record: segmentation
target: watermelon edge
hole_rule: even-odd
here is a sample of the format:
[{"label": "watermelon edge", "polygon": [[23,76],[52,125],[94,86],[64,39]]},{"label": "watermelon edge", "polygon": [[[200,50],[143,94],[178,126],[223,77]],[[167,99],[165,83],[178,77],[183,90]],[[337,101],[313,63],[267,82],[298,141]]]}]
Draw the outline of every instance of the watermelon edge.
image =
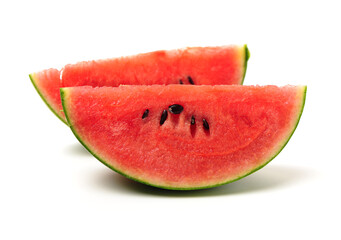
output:
[{"label": "watermelon edge", "polygon": [[243,85],[245,78],[247,69],[248,61],[251,55],[250,56],[250,52],[247,46],[247,44],[245,44],[244,47],[244,70],[242,79],[240,85]]},{"label": "watermelon edge", "polygon": [[84,143],[73,128],[73,127],[68,116],[68,112],[65,103],[64,105],[64,100],[66,95],[65,91],[68,90],[61,88],[60,90],[63,108],[69,126],[70,126],[71,130],[80,143],[98,160],[103,164],[112,170],[127,178],[143,184],[147,185],[161,189],[179,191],[196,190],[207,189],[221,186],[230,183],[234,182],[243,178],[263,168],[275,158],[277,157],[287,144],[291,138],[295,131],[298,125],[302,115],[305,103],[306,97],[307,86],[303,86],[304,90],[303,89],[301,109],[299,111],[297,116],[296,123],[288,137],[288,138],[283,141],[283,144],[275,154],[268,159],[265,163],[255,168],[243,175],[231,180],[225,182],[212,185],[206,185],[206,186],[183,188],[164,186],[153,184],[130,176],[116,169],[103,160],[98,156],[91,151],[89,147]]},{"label": "watermelon edge", "polygon": [[59,115],[58,114],[55,110],[47,100],[42,93],[38,86],[36,82],[36,78],[34,77],[34,73],[30,74],[29,73],[29,77],[34,87],[38,93],[41,98],[47,106],[53,113],[55,115],[65,124],[68,125],[68,122]]},{"label": "watermelon edge", "polygon": [[274,155],[270,157],[268,161],[247,173],[240,177],[228,182],[222,184],[216,185],[218,186],[236,181],[245,177],[263,168],[264,167],[274,159],[278,156],[288,143],[296,130],[297,127],[299,123],[304,109],[306,98],[307,86],[303,86],[302,102],[301,107],[301,108],[297,117],[296,123],[291,132],[289,136],[283,141],[283,145],[279,149]]}]

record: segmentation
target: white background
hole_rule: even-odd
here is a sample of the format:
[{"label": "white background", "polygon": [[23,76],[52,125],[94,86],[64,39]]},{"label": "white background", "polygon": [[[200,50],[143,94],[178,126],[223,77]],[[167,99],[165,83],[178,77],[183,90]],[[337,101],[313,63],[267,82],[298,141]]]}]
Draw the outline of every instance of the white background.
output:
[{"label": "white background", "polygon": [[[341,16],[338,1],[212,1],[116,1],[78,1],[32,1],[1,1],[0,6],[1,129],[0,204],[0,239],[252,239],[341,239],[340,226],[341,203],[340,190],[341,179],[340,134],[341,41],[340,30]],[[251,54],[245,84],[307,85],[308,89],[305,109],[296,132],[281,154],[263,169],[242,180],[215,189],[187,192],[179,192],[160,190],[127,180],[107,168],[88,153],[78,142],[70,130],[49,111],[34,89],[28,77],[29,73],[78,61],[121,56],[162,49],[170,49],[191,46],[225,45],[231,43],[248,44]]]}]

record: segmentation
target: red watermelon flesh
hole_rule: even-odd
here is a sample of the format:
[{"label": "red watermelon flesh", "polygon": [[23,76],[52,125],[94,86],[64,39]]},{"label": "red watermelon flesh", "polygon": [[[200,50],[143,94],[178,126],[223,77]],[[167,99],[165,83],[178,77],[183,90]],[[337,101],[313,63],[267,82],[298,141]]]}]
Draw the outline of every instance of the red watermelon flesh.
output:
[{"label": "red watermelon flesh", "polygon": [[41,97],[47,105],[58,118],[65,122],[65,116],[62,107],[60,96],[60,90],[61,86],[60,77],[60,71],[56,69],[51,68],[40,72],[34,73],[29,75],[31,80],[37,91]]},{"label": "red watermelon flesh", "polygon": [[164,51],[158,51],[131,56],[102,60],[83,62],[66,65],[61,71],[61,79],[59,76],[59,71],[55,69],[51,69],[29,75],[38,92],[53,112],[65,122],[66,121],[61,104],[59,88],[63,87],[84,86],[110,86],[115,87],[121,84],[132,85],[173,84],[217,85],[222,84],[242,84],[246,70],[249,53],[247,45],[241,46],[205,47],[194,47],[175,50]]},{"label": "red watermelon flesh", "polygon": [[105,87],[101,88],[81,87],[61,88],[63,106],[72,131],[82,144],[97,158],[110,168],[134,180],[162,188],[181,190],[207,188],[234,181],[251,173],[262,167],[275,157],[287,143],[296,128],[304,106],[306,86],[240,86],[236,85],[226,86],[152,85],[154,86],[121,86],[117,88]]}]

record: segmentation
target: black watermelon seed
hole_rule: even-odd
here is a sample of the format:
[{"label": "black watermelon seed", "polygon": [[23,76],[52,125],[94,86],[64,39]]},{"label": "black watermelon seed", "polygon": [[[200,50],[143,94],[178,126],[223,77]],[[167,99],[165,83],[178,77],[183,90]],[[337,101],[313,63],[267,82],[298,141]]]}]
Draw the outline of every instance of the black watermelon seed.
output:
[{"label": "black watermelon seed", "polygon": [[203,119],[203,127],[207,130],[209,130],[209,125],[207,121],[205,120],[207,119]]},{"label": "black watermelon seed", "polygon": [[194,125],[195,123],[195,117],[193,115],[191,118],[191,125]]},{"label": "black watermelon seed", "polygon": [[183,106],[182,106],[178,104],[174,104],[170,106],[169,107],[169,111],[174,114],[180,114],[183,110],[184,109]]},{"label": "black watermelon seed", "polygon": [[147,116],[148,118],[149,111],[150,110],[146,109],[142,116],[142,119],[146,118]]},{"label": "black watermelon seed", "polygon": [[168,114],[167,110],[163,110],[160,121],[160,125],[163,125],[167,118]]},{"label": "black watermelon seed", "polygon": [[183,82],[180,78],[179,83],[182,84],[183,84]]},{"label": "black watermelon seed", "polygon": [[190,84],[194,85],[193,79],[189,76],[188,75],[188,80]]}]

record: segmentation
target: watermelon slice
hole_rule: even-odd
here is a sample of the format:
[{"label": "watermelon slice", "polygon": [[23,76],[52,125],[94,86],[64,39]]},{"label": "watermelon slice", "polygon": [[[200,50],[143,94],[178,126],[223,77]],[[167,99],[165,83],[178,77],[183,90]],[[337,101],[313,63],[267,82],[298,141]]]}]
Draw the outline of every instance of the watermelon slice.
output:
[{"label": "watermelon slice", "polygon": [[73,87],[61,89],[63,107],[71,129],[80,142],[98,159],[106,165],[121,174],[137,181],[161,188],[187,190],[213,187],[237,180],[263,167],[281,151],[292,135],[298,123],[303,110],[306,92],[306,86],[241,86],[237,85],[223,86],[158,85],[148,86],[122,86],[114,88],[110,87],[95,88],[89,87]]},{"label": "watermelon slice", "polygon": [[66,123],[61,101],[60,98],[60,94],[59,89],[61,88],[60,77],[60,71],[56,69],[51,68],[40,72],[30,74],[29,76],[36,90],[43,100],[54,114],[61,120]]},{"label": "watermelon slice", "polygon": [[85,62],[81,62],[76,64],[66,65],[61,72],[56,69],[51,69],[36,73],[30,74],[31,81],[44,101],[49,107],[62,121],[66,123],[65,115],[62,108],[59,90],[61,87],[84,86],[110,86],[115,87],[121,84],[132,85],[173,84],[217,85],[222,84],[242,84],[245,74],[247,66],[247,62],[250,55],[247,46],[241,46],[205,47],[195,47],[176,50],[164,51],[158,51],[131,56],[111,59]]}]

